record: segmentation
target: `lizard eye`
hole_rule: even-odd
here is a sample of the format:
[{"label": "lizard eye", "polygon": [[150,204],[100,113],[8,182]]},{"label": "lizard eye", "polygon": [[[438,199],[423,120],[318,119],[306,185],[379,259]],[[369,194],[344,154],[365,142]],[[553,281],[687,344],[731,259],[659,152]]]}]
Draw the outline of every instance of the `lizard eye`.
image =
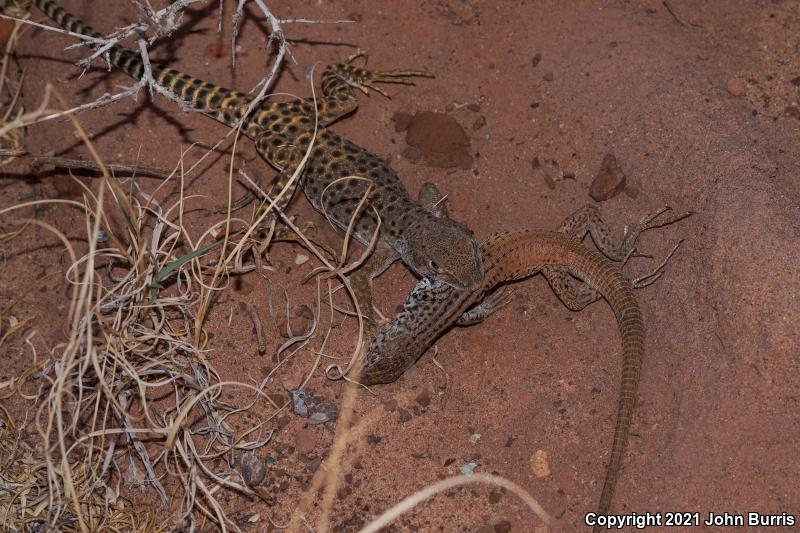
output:
[{"label": "lizard eye", "polygon": [[431,270],[435,271],[439,271],[439,266],[435,261],[431,260],[430,260],[428,264]]}]

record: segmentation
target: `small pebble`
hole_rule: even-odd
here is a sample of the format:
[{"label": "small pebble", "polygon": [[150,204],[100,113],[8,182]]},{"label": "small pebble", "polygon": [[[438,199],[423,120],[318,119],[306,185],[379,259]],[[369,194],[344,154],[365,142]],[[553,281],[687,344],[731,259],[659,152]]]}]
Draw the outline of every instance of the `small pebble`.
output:
[{"label": "small pebble", "polygon": [[460,469],[461,474],[464,475],[469,476],[473,475],[474,471],[477,466],[477,464],[473,462],[471,462],[462,466]]},{"label": "small pebble", "polygon": [[475,112],[479,112],[481,109],[481,107],[479,103],[471,103],[466,106],[469,111]]},{"label": "small pebble", "polygon": [[543,80],[547,82],[551,82],[554,81],[554,76],[553,72],[549,71],[543,75]]},{"label": "small pebble", "polygon": [[324,423],[327,429],[333,430],[339,414],[337,405],[326,399],[321,393],[311,390],[291,390],[290,394],[292,402],[292,409],[295,414],[299,416],[308,417],[310,425],[320,424]]},{"label": "small pebble", "polygon": [[536,477],[539,478],[549,476],[551,472],[549,465],[549,457],[546,451],[541,450],[537,450],[531,457],[529,462],[531,470]]},{"label": "small pebble", "polygon": [[298,453],[304,454],[308,454],[314,450],[317,440],[316,432],[310,429],[302,428],[295,431],[295,447]]},{"label": "small pebble", "polygon": [[471,444],[475,444],[479,441],[481,437],[481,433],[474,433],[470,436],[469,441]]},{"label": "small pebble", "polygon": [[299,416],[305,417],[309,416],[308,406],[306,402],[306,391],[300,390],[292,390],[290,392],[292,403],[292,409],[293,413]]},{"label": "small pebble", "polygon": [[541,61],[542,57],[541,53],[537,53],[533,56],[532,61],[532,65],[534,68],[538,66]]},{"label": "small pebble", "polygon": [[733,77],[732,79],[728,80],[726,84],[726,88],[731,95],[736,97],[740,97],[745,95],[747,91],[747,85],[742,81]]},{"label": "small pebble", "polygon": [[473,126],[473,130],[477,130],[485,126],[486,124],[486,119],[484,116],[480,116],[474,121]]},{"label": "small pebble", "polygon": [[299,266],[305,263],[309,260],[309,256],[302,254],[298,254],[295,258],[294,263]]}]

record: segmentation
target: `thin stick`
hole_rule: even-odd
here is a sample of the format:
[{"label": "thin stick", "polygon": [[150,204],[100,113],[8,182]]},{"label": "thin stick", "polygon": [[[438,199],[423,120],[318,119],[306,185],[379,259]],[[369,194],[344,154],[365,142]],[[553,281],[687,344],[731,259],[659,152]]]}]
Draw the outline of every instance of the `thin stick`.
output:
[{"label": "thin stick", "polygon": [[[77,169],[84,169],[98,172],[102,172],[100,167],[96,162],[50,156],[36,155],[23,150],[16,150],[0,149],[0,157],[14,157],[25,158],[31,161],[33,166],[52,165],[58,168]],[[162,179],[168,179],[172,173],[164,169],[154,167],[120,164],[106,164],[106,169],[113,174],[133,174]]]},{"label": "thin stick", "polygon": [[522,487],[503,477],[487,474],[474,474],[470,476],[463,475],[445,479],[430,485],[407,497],[381,515],[359,531],[359,533],[376,533],[393,522],[398,517],[423,501],[443,491],[463,485],[475,483],[490,483],[505,488],[520,497],[537,516],[547,525],[551,525],[553,520],[550,516],[532,496]]}]

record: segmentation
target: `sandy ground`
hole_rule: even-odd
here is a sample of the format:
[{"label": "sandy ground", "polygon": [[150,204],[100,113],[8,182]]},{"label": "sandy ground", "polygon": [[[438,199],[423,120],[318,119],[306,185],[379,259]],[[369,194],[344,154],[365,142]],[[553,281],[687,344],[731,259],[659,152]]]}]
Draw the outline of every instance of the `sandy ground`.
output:
[{"label": "sandy ground", "polygon": [[[451,216],[468,224],[479,237],[519,227],[553,228],[574,209],[591,201],[588,191],[606,153],[615,155],[629,188],[601,205],[605,216],[618,228],[664,205],[697,213],[679,224],[644,234],[639,248],[659,259],[680,239],[685,240],[658,283],[638,292],[649,335],[633,432],[613,507],[615,512],[790,513],[800,520],[800,467],[795,444],[800,440],[797,302],[800,219],[800,32],[800,15],[793,1],[670,1],[674,15],[656,0],[597,2],[328,1],[276,2],[268,3],[278,16],[357,20],[354,24],[285,26],[294,53],[275,86],[278,91],[309,96],[308,68],[341,59],[358,46],[368,51],[372,68],[426,68],[437,75],[412,87],[388,87],[393,98],[362,98],[360,110],[331,129],[389,160],[414,195],[423,181],[433,181],[446,193]],[[517,284],[511,304],[478,326],[450,331],[423,357],[412,374],[359,398],[358,417],[372,420],[365,439],[351,447],[333,515],[333,531],[353,531],[402,497],[473,462],[476,472],[497,473],[523,485],[570,531],[584,530],[583,517],[596,506],[611,440],[619,380],[619,339],[610,310],[602,301],[577,314],[564,309],[541,278]],[[214,144],[227,128],[158,97],[153,104],[144,93],[136,103],[129,100],[79,116],[105,160],[171,168],[190,143]],[[266,73],[265,25],[254,9],[244,23],[236,69],[229,64],[230,21],[217,35],[218,2],[193,10],[176,37],[155,47],[153,57],[218,84],[248,90]],[[213,361],[225,380],[261,379],[275,365],[272,354],[283,341],[265,305],[270,289],[264,278],[246,274],[215,308],[209,323]],[[54,237],[27,238],[4,246],[0,279],[0,303],[18,299],[16,314],[35,317],[40,349],[63,341],[67,326],[59,321],[68,302],[62,270],[67,260]],[[273,508],[232,496],[226,500],[245,531],[276,530],[265,518],[284,524],[332,442],[332,432],[288,413],[281,417],[271,444],[260,452],[277,460],[265,483],[277,500]],[[538,522],[519,500],[507,492],[476,485],[438,496],[401,517],[389,531],[533,531]],[[123,75],[98,68],[80,78],[73,62],[83,56],[62,36],[30,29],[21,42],[17,57],[26,69],[25,106],[35,107],[49,81],[73,106],[132,82]],[[471,159],[443,169],[410,150],[392,117],[423,111],[446,113],[466,131]],[[188,224],[195,232],[222,216],[211,212],[225,199],[229,153],[214,157],[188,180],[188,192],[198,195]],[[0,208],[33,197],[75,197],[64,171],[42,171],[32,178],[22,163],[0,175]],[[285,286],[293,305],[315,305],[315,287],[299,283],[316,264],[294,265],[300,247],[280,243],[273,248],[272,298],[280,321]],[[66,121],[30,127],[25,149],[69,157],[89,157]],[[91,1],[68,0],[63,5],[104,32],[136,18],[131,3],[113,0],[101,11]],[[378,306],[391,314],[416,280],[398,263],[376,282]],[[33,213],[80,240],[84,221],[68,209],[46,208]],[[281,380],[312,367],[317,340],[285,364],[271,391],[285,395]],[[344,361],[352,349],[351,321],[335,333],[324,351]],[[269,349],[259,356],[245,303],[258,309],[265,324]],[[4,356],[3,378],[28,366],[31,354],[19,343]],[[317,370],[307,386],[338,402],[344,387]],[[289,211],[314,221],[332,241],[337,236],[299,194]],[[239,148],[251,171],[268,178],[274,174],[246,140]],[[536,477],[529,461],[538,450],[546,452],[550,475]],[[627,267],[631,273],[647,271],[648,259],[636,259]],[[652,531],[690,531],[698,528],[672,527]],[[245,522],[258,511],[261,522]]]}]

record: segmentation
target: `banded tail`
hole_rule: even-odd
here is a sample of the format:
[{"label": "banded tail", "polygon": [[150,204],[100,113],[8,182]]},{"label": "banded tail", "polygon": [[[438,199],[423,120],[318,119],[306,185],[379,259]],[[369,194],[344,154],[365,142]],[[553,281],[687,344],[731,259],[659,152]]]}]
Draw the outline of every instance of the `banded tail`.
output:
[{"label": "banded tail", "polygon": [[[230,126],[236,126],[250,101],[250,97],[217,85],[206,82],[160,64],[151,62],[150,66],[154,80],[197,108],[203,110],[210,116]],[[104,36],[82,21],[68,12],[52,0],[32,0],[33,4],[63,29],[95,38],[103,38]],[[111,64],[135,79],[140,80],[144,72],[144,65],[140,54],[120,46],[113,46],[107,51]]]}]

